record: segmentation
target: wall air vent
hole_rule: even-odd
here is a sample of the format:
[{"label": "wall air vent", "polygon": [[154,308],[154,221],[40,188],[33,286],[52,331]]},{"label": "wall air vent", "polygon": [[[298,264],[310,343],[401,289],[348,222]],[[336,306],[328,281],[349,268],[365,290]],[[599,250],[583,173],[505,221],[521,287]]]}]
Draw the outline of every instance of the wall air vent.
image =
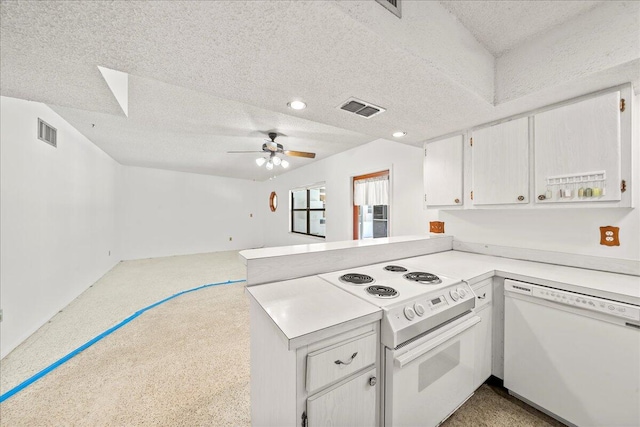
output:
[{"label": "wall air vent", "polygon": [[385,109],[355,98],[351,98],[337,107],[348,112],[353,113],[365,118],[370,118],[385,111]]},{"label": "wall air vent", "polygon": [[400,4],[401,0],[376,0],[376,1],[399,18],[401,18],[401,6]]},{"label": "wall air vent", "polygon": [[53,146],[53,147],[57,147],[57,130],[42,120],[42,119],[38,118],[38,139],[39,139]]}]

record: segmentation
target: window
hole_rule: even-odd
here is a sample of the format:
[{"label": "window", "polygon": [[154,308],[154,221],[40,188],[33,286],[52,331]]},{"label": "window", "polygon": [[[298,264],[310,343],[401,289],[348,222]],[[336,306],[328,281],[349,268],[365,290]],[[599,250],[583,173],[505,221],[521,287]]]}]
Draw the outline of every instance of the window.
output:
[{"label": "window", "polygon": [[324,185],[293,190],[291,190],[291,232],[325,238],[326,237],[325,222],[325,197],[326,193]]}]

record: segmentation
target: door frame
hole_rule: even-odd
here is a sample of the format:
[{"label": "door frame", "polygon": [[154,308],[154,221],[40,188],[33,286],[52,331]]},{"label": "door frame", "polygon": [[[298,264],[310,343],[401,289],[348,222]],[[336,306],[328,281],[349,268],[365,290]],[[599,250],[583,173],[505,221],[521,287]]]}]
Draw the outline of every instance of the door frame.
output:
[{"label": "door frame", "polygon": [[[353,198],[355,191],[355,185],[356,181],[383,176],[387,176],[390,181],[390,169],[380,171],[361,175],[352,177],[352,183],[351,196],[353,207],[352,227],[353,231],[353,240],[358,240],[359,234],[358,222],[359,216],[359,207],[353,203]],[[390,209],[387,209],[387,215],[389,216]]]}]

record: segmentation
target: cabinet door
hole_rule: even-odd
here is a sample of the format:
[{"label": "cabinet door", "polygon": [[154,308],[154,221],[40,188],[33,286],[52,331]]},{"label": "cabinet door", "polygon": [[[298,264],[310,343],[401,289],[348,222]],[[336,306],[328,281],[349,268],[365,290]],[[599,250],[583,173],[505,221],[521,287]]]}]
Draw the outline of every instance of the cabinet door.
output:
[{"label": "cabinet door", "polygon": [[[534,117],[535,181],[536,203],[614,201],[619,201],[621,197],[620,185],[621,179],[621,161],[620,92],[613,92],[538,114]],[[579,188],[591,189],[591,197],[578,197]],[[560,197],[562,190],[570,190],[563,193],[564,197]],[[597,192],[592,190],[598,186]]]},{"label": "cabinet door", "polygon": [[458,135],[453,137],[425,144],[424,173],[424,183],[425,199],[426,205],[430,207],[437,206],[454,206],[463,204],[463,135]]},{"label": "cabinet door", "polygon": [[528,154],[528,117],[518,119],[478,130],[472,133],[473,142],[472,151],[473,205],[510,204],[528,204],[529,167]]},{"label": "cabinet door", "polygon": [[486,380],[490,377],[492,370],[492,309],[490,302],[476,313],[481,317],[481,322],[476,328],[476,356],[474,376],[474,385],[477,389]]},{"label": "cabinet door", "polygon": [[376,369],[373,368],[330,390],[315,395],[307,400],[308,427],[325,426],[375,426],[376,412],[376,386],[370,384],[370,379],[376,376]]}]

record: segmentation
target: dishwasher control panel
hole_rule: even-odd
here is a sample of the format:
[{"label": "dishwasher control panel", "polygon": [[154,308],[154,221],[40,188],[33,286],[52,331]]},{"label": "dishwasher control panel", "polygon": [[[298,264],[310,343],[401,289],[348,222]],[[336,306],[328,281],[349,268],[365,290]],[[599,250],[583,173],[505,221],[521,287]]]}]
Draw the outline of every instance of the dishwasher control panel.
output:
[{"label": "dishwasher control panel", "polygon": [[510,280],[505,280],[505,289],[514,292],[522,294],[527,294],[539,298],[563,304],[574,306],[593,311],[605,313],[614,316],[633,320],[640,321],[640,307],[624,303],[611,301],[606,299],[551,288],[519,282],[514,282]]}]

